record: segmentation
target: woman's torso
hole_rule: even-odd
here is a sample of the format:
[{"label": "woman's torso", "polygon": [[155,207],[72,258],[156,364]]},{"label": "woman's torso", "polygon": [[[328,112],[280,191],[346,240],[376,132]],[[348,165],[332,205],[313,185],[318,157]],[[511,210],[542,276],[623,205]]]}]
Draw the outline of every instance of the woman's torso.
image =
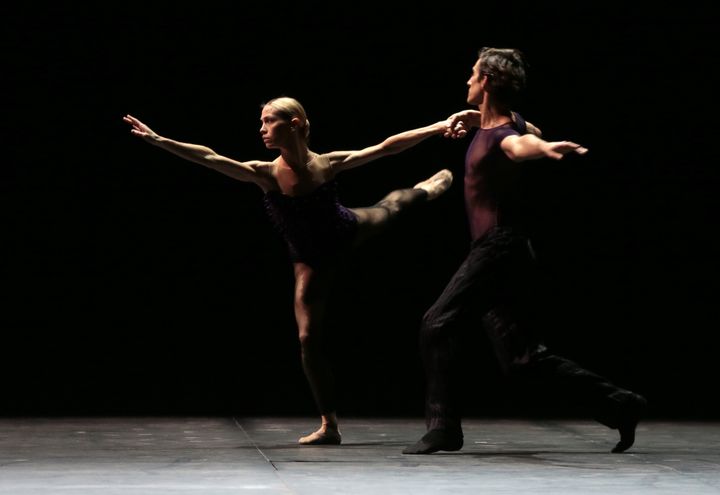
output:
[{"label": "woman's torso", "polygon": [[337,188],[327,157],[323,155],[314,155],[303,170],[297,171],[292,169],[280,160],[276,160],[274,174],[276,187],[266,191],[264,198],[266,210],[274,226],[286,242],[292,261],[317,265],[326,262],[350,245],[355,236],[357,219],[353,213],[341,204],[338,197]]}]

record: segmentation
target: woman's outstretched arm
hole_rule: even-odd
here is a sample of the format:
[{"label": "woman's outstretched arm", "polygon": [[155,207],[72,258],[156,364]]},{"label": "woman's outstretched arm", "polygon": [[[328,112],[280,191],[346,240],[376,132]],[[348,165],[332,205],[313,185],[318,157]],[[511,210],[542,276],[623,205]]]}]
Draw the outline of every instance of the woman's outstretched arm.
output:
[{"label": "woman's outstretched arm", "polygon": [[447,132],[447,121],[441,121],[431,125],[407,131],[391,136],[386,139],[381,143],[356,151],[340,151],[332,152],[327,155],[329,159],[331,167],[335,173],[353,168],[385,156],[399,153],[416,145],[428,138],[435,135],[440,135]]},{"label": "woman's outstretched arm", "polygon": [[185,159],[212,169],[238,180],[255,183],[266,191],[269,187],[272,180],[272,162],[252,161],[242,162],[220,155],[210,148],[206,146],[176,141],[159,135],[148,126],[133,116],[127,115],[122,119],[132,126],[131,133],[150,143]]}]

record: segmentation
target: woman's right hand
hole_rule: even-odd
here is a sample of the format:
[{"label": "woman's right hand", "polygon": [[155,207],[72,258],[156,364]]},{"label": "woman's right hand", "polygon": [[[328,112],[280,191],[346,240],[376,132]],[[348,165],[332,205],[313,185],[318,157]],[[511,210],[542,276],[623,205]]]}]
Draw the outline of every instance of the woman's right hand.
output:
[{"label": "woman's right hand", "polygon": [[126,115],[123,120],[132,126],[131,133],[148,141],[153,142],[158,141],[159,135],[146,125],[136,118],[130,115]]}]

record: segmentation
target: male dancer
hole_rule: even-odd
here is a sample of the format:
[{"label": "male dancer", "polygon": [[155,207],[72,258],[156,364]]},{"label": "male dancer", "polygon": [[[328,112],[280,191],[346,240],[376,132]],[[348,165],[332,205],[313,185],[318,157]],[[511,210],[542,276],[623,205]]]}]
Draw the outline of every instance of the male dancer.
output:
[{"label": "male dancer", "polygon": [[466,206],[472,240],[470,252],[437,301],[424,316],[420,339],[420,346],[427,379],[426,404],[427,433],[416,443],[402,451],[407,454],[429,454],[440,450],[451,451],[462,449],[463,439],[457,394],[459,341],[462,331],[483,327],[505,372],[521,374],[545,381],[559,389],[565,396],[579,401],[590,408],[599,422],[619,431],[620,439],[611,452],[618,453],[627,450],[634,442],[636,426],[646,406],[646,400],[639,395],[624,389],[562,357],[553,354],[544,346],[533,325],[531,284],[534,256],[528,240],[519,228],[512,205],[515,162],[546,157],[560,159],[567,153],[585,154],[588,149],[569,141],[548,142],[540,138],[536,127],[527,126],[510,110],[525,83],[525,64],[521,53],[514,49],[483,48],[468,81],[468,103],[479,108],[458,113],[450,117],[450,134],[454,137],[463,137],[471,127],[479,127],[466,154],[464,187]]}]

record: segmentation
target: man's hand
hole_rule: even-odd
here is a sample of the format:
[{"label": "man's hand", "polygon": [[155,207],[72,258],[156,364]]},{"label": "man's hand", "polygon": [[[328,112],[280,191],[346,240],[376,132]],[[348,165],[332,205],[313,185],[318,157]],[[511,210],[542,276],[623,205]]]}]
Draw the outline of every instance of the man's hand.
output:
[{"label": "man's hand", "polygon": [[458,139],[466,136],[471,127],[478,127],[480,124],[480,112],[476,110],[465,110],[451,115],[446,121],[446,129],[444,135],[447,138]]},{"label": "man's hand", "polygon": [[558,160],[568,153],[574,152],[582,155],[588,152],[588,149],[576,143],[568,141],[560,141],[556,142],[547,142],[544,151],[547,157]]}]

